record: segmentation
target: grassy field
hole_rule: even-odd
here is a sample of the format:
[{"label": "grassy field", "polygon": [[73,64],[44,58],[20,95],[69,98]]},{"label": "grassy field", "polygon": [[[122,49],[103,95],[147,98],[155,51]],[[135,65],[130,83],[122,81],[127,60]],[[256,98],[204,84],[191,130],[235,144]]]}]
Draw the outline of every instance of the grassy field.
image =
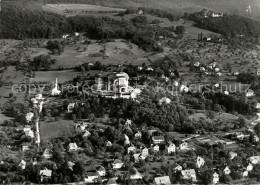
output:
[{"label": "grassy field", "polygon": [[74,130],[74,122],[71,120],[62,120],[55,122],[51,122],[41,121],[40,124],[40,135],[42,140],[48,140],[52,138],[66,136],[71,136],[75,133]]},{"label": "grassy field", "polygon": [[42,6],[43,10],[49,11],[53,11],[52,12],[68,16],[76,16],[74,15],[90,12],[109,13],[116,13],[120,12],[125,11],[125,9],[108,7],[94,5],[84,4],[48,4],[46,5]]},{"label": "grassy field", "polygon": [[[100,44],[93,41],[93,43],[89,45],[77,44],[72,44],[65,47],[64,51],[61,55],[55,56],[51,56],[58,61],[52,66],[52,69],[57,69],[61,66],[65,68],[78,66],[84,63],[89,62],[95,63],[96,61],[100,61],[104,65],[110,65],[127,64],[140,65],[144,62],[148,64],[150,63],[147,58],[146,53],[142,50],[138,48],[138,46],[132,43],[128,43],[124,40],[119,39],[114,42],[108,42],[104,44]],[[101,50],[103,50],[109,54],[109,58],[105,59],[101,56],[96,56],[98,57],[92,56],[96,54],[102,55]]]}]

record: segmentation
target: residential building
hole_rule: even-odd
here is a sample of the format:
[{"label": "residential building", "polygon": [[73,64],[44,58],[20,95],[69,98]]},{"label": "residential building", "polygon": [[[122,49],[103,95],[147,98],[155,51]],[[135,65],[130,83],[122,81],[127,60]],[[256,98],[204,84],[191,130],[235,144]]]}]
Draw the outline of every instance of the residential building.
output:
[{"label": "residential building", "polygon": [[246,168],[247,171],[249,172],[253,170],[253,166],[250,162]]},{"label": "residential building", "polygon": [[168,154],[171,154],[176,152],[176,148],[175,144],[172,143],[171,142],[167,148]]},{"label": "residential building", "polygon": [[131,146],[127,148],[128,154],[131,153],[135,153],[136,151],[136,147],[132,145],[133,146]]},{"label": "residential building", "polygon": [[22,159],[18,166],[23,170],[26,168],[26,162],[23,160]]},{"label": "residential building", "polygon": [[100,175],[96,172],[87,172],[86,176],[88,176],[84,178],[84,181],[87,183],[94,183],[98,180],[99,176]]},{"label": "residential building", "polygon": [[31,129],[32,128],[28,125],[25,125],[25,127],[23,129],[24,132],[30,131]]},{"label": "residential building", "polygon": [[34,132],[31,130],[27,131],[25,131],[25,134],[27,137],[34,138]]},{"label": "residential building", "polygon": [[143,148],[141,151],[141,155],[145,157],[147,157],[149,154],[149,152],[147,148]]},{"label": "residential building", "polygon": [[122,167],[124,164],[121,160],[117,159],[112,163],[113,169],[118,169],[122,168]]},{"label": "residential building", "polygon": [[177,171],[181,171],[182,170],[182,166],[178,165],[180,164],[175,163],[174,165],[173,163],[173,168],[175,172]]},{"label": "residential building", "polygon": [[163,176],[161,177],[155,177],[154,180],[154,184],[159,185],[171,185],[172,184],[170,180],[169,176]]},{"label": "residential building", "polygon": [[68,113],[72,113],[75,106],[75,103],[69,103],[67,107],[67,111]]},{"label": "residential building", "polygon": [[142,138],[142,134],[139,130],[135,135],[136,140],[137,139],[141,139]]},{"label": "residential building", "polygon": [[107,141],[105,145],[106,147],[110,147],[113,146],[111,142],[109,141]]},{"label": "residential building", "polygon": [[230,153],[229,151],[230,158],[231,160],[235,158],[236,156],[237,158],[237,153],[236,153],[232,151]]},{"label": "residential building", "polygon": [[125,123],[126,128],[127,127],[130,127],[132,124],[132,120],[128,119],[127,119]]},{"label": "residential building", "polygon": [[118,185],[115,179],[114,178],[110,178],[107,183],[107,185]]},{"label": "residential building", "polygon": [[163,143],[165,139],[164,136],[156,136],[152,137],[152,140],[154,144],[159,144]]},{"label": "residential building", "polygon": [[198,168],[199,168],[205,164],[205,160],[201,157],[199,156],[198,155],[196,164]]},{"label": "residential building", "polygon": [[45,149],[42,155],[44,159],[48,159],[52,158],[53,154],[53,151],[50,149]]},{"label": "residential building", "polygon": [[79,149],[76,143],[70,143],[68,147],[69,152],[73,151],[77,151]]},{"label": "residential building", "polygon": [[106,176],[106,170],[103,166],[99,166],[96,168],[98,173],[101,177]]},{"label": "residential building", "polygon": [[219,174],[215,172],[213,175],[213,181],[212,179],[213,184],[215,184],[219,182]]},{"label": "residential building", "polygon": [[87,130],[85,130],[85,132],[82,137],[84,138],[88,138],[90,135],[91,137],[91,133]]},{"label": "residential building", "polygon": [[227,166],[226,166],[223,171],[225,175],[229,175],[231,172],[230,168]]},{"label": "residential building", "polygon": [[32,121],[33,116],[34,118],[34,113],[32,112],[30,112],[26,114],[26,119],[27,123]]},{"label": "residential building", "polygon": [[31,145],[31,143],[23,143],[22,146],[22,151],[26,151],[30,149],[29,148]]},{"label": "residential building", "polygon": [[181,171],[182,177],[184,180],[192,180],[192,182],[196,182],[197,180],[196,173],[194,169],[186,169],[188,170],[183,170]]},{"label": "residential building", "polygon": [[253,165],[257,164],[260,164],[260,156],[253,156],[249,158],[249,160]]},{"label": "residential building", "polygon": [[171,99],[170,99],[166,97],[163,97],[165,98],[161,98],[159,101],[159,104],[162,105],[163,103],[167,104],[171,103]]},{"label": "residential building", "polygon": [[42,169],[44,170],[40,170],[39,174],[41,178],[41,182],[45,179],[50,179],[52,175],[52,170],[50,170],[46,168]]},{"label": "residential building", "polygon": [[161,151],[160,150],[158,145],[154,145],[152,148],[153,152],[157,153],[157,152]]}]

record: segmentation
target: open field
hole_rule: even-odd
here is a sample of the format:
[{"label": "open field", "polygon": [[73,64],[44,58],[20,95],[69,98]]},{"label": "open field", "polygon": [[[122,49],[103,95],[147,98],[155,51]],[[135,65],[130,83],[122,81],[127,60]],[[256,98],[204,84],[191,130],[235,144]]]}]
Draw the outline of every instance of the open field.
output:
[{"label": "open field", "polygon": [[[113,42],[109,42],[102,44],[94,42],[89,45],[77,44],[73,44],[65,47],[64,51],[61,55],[55,56],[51,56],[58,61],[52,66],[52,69],[57,69],[61,66],[64,68],[69,68],[78,66],[84,63],[89,62],[95,63],[96,61],[100,61],[104,65],[108,65],[113,64],[111,65],[125,64],[140,65],[143,63],[150,63],[148,60],[144,51],[138,48],[138,46],[132,43],[128,43],[124,40],[118,39]],[[109,56],[109,58],[104,58],[100,56],[104,54],[99,51],[104,50]],[[84,52],[84,48],[86,49]]]},{"label": "open field", "polygon": [[71,120],[62,120],[55,122],[51,122],[41,121],[40,124],[40,133],[41,139],[46,140],[57,137],[68,136],[66,137],[73,135],[74,133],[74,126],[73,128],[74,122]]},{"label": "open field", "polygon": [[99,6],[95,5],[83,4],[48,4],[44,6],[43,5],[43,10],[55,12],[54,13],[62,14],[68,16],[74,16],[81,13],[93,12],[106,13],[115,13],[125,11],[125,9],[108,7]]}]

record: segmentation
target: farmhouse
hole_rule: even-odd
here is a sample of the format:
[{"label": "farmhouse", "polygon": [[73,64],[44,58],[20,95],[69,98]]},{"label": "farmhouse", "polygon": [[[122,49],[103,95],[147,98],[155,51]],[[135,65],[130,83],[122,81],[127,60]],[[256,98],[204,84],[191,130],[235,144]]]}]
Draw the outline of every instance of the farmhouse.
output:
[{"label": "farmhouse", "polygon": [[215,184],[219,182],[219,174],[215,172],[213,175],[213,181],[212,179],[213,184]]},{"label": "farmhouse", "polygon": [[67,107],[68,113],[72,113],[75,106],[75,103],[69,103]]},{"label": "farmhouse", "polygon": [[260,162],[260,156],[253,156],[249,158],[249,161],[253,164],[259,164]]},{"label": "farmhouse", "polygon": [[230,168],[227,166],[226,166],[223,171],[225,173],[223,174],[229,175],[231,172]]},{"label": "farmhouse", "polygon": [[182,170],[182,166],[178,165],[180,164],[175,163],[174,165],[173,163],[173,168],[175,172],[177,171],[181,171]]},{"label": "farmhouse", "polygon": [[23,143],[22,146],[22,151],[25,151],[30,149],[28,148],[32,145],[29,143]]},{"label": "farmhouse", "polygon": [[102,177],[106,175],[106,171],[104,167],[102,166],[98,166],[97,169],[98,174]]},{"label": "farmhouse", "polygon": [[68,147],[69,152],[73,151],[77,151],[79,149],[76,143],[70,143]]},{"label": "farmhouse", "polygon": [[34,113],[30,112],[28,113],[27,113],[26,117],[26,121],[29,122],[31,122],[33,117],[34,117]]},{"label": "farmhouse", "polygon": [[198,168],[199,168],[205,164],[205,160],[199,156],[197,158],[197,163],[196,164]]},{"label": "farmhouse", "polygon": [[25,131],[25,134],[27,137],[34,138],[34,132],[31,130],[27,131]]},{"label": "farmhouse", "polygon": [[175,144],[171,143],[170,143],[167,149],[168,150],[168,154],[175,153],[176,149],[176,148]]}]

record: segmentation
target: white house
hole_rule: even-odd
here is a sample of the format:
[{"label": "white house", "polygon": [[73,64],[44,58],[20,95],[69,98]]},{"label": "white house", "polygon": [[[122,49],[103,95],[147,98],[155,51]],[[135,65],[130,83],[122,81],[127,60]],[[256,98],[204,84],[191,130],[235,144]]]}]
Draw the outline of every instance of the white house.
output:
[{"label": "white house", "polygon": [[215,184],[219,182],[219,174],[215,172],[213,175],[213,181],[212,179],[213,184]]},{"label": "white house", "polygon": [[34,113],[30,112],[26,114],[26,120],[27,122],[31,122],[33,117],[34,117]]},{"label": "white house", "polygon": [[70,143],[68,147],[69,152],[73,151],[77,151],[79,149],[76,143]]},{"label": "white house", "polygon": [[259,142],[259,137],[255,135],[254,136],[254,142]]},{"label": "white house", "polygon": [[182,142],[179,146],[179,150],[186,150],[190,147],[188,147],[188,143],[186,142]]},{"label": "white house", "polygon": [[205,164],[205,160],[201,157],[199,156],[198,155],[196,164],[198,168],[199,168]]},{"label": "white house", "polygon": [[181,171],[182,170],[182,166],[178,165],[180,164],[175,163],[174,165],[173,163],[173,168],[175,172],[177,171]]},{"label": "white house", "polygon": [[79,33],[77,32],[75,32],[75,36],[79,36]]},{"label": "white house", "polygon": [[196,177],[196,173],[194,169],[186,169],[188,170],[183,170],[181,171],[182,177],[184,180],[193,180],[191,181],[195,182],[197,181]]},{"label": "white house", "polygon": [[45,149],[42,155],[44,157],[42,158],[48,159],[52,158],[53,154],[53,151],[50,149]]},{"label": "white house", "polygon": [[102,177],[105,176],[106,176],[106,169],[102,166],[98,166],[97,169],[98,174]]},{"label": "white house", "polygon": [[244,172],[242,174],[243,178],[248,177],[248,171],[244,170],[246,171],[242,171]]},{"label": "white house", "polygon": [[249,160],[252,164],[256,165],[254,164],[259,164],[260,162],[260,156],[253,156],[249,158]]},{"label": "white house", "polygon": [[41,177],[41,183],[44,179],[48,179],[51,178],[52,172],[53,171],[46,168],[43,169],[45,170],[40,170],[39,174]]},{"label": "white house", "polygon": [[154,144],[158,144],[163,143],[165,139],[164,140],[164,136],[155,136],[151,138],[153,139],[152,140]]},{"label": "white house", "polygon": [[229,175],[231,172],[230,168],[227,166],[226,166],[223,171],[225,175]]},{"label": "white house", "polygon": [[170,180],[169,176],[163,176],[161,177],[155,177],[154,180],[154,184],[159,185],[171,185],[172,184]]},{"label": "white house", "polygon": [[127,119],[125,123],[126,128],[127,127],[130,127],[132,125],[132,121],[129,119]]},{"label": "white house", "polygon": [[67,111],[68,113],[72,113],[75,106],[75,103],[69,103],[67,107]]},{"label": "white house", "polygon": [[26,162],[23,160],[22,159],[18,166],[23,170],[26,168]]},{"label": "white house", "polygon": [[141,155],[145,157],[147,157],[149,154],[149,152],[147,148],[143,148],[141,152]]},{"label": "white house", "polygon": [[121,160],[117,159],[112,163],[113,169],[118,169],[122,168],[122,167],[124,164]]},{"label": "white house", "polygon": [[99,178],[99,174],[96,172],[87,172],[86,176],[88,176],[84,178],[84,181],[87,183],[95,183],[98,178]]},{"label": "white house", "polygon": [[25,127],[23,129],[24,132],[30,131],[31,129],[32,128],[28,125],[25,125]]},{"label": "white house", "polygon": [[235,158],[236,156],[237,158],[237,153],[236,153],[232,151],[230,153],[229,151],[230,158],[231,160]]},{"label": "white house", "polygon": [[136,147],[134,146],[130,146],[130,148],[129,146],[127,150],[129,155],[130,152],[131,153],[135,153],[136,151]]},{"label": "white house", "polygon": [[196,62],[193,64],[195,67],[199,67],[200,66],[200,62]]},{"label": "white house", "polygon": [[107,183],[107,185],[118,185],[115,179],[114,178],[110,178]]},{"label": "white house", "polygon": [[162,105],[163,103],[167,104],[171,103],[171,99],[167,98],[168,97],[164,97],[159,100],[159,104]]},{"label": "white house", "polygon": [[105,145],[106,147],[110,147],[113,146],[111,142],[112,141],[107,141]]},{"label": "white house", "polygon": [[125,145],[129,145],[130,143],[129,137],[125,134],[124,133],[125,139]]},{"label": "white house", "polygon": [[139,10],[138,10],[137,14],[139,15],[143,15],[144,13],[142,9],[141,9]]},{"label": "white house", "polygon": [[250,162],[246,168],[247,171],[252,171],[253,170],[253,166]]},{"label": "white house", "polygon": [[158,145],[153,146],[152,148],[155,153],[159,152],[160,150]]},{"label": "white house", "polygon": [[256,105],[256,109],[260,109],[260,103],[257,103]]},{"label": "white house", "polygon": [[29,143],[23,143],[22,146],[22,151],[26,151],[30,149],[28,148],[32,145]]},{"label": "white house", "polygon": [[167,149],[168,150],[168,154],[175,153],[176,152],[176,148],[175,144],[171,143],[170,143]]},{"label": "white house", "polygon": [[31,130],[27,131],[25,131],[25,134],[27,137],[34,138],[34,132]]},{"label": "white house", "polygon": [[135,135],[135,138],[138,139],[142,138],[142,134],[139,130]]},{"label": "white house", "polygon": [[92,135],[91,134],[88,130],[85,130],[85,133],[83,135],[83,139],[84,137],[87,138]]},{"label": "white house", "polygon": [[247,97],[251,97],[255,95],[253,90],[249,89],[246,91],[245,97],[246,96]]}]

